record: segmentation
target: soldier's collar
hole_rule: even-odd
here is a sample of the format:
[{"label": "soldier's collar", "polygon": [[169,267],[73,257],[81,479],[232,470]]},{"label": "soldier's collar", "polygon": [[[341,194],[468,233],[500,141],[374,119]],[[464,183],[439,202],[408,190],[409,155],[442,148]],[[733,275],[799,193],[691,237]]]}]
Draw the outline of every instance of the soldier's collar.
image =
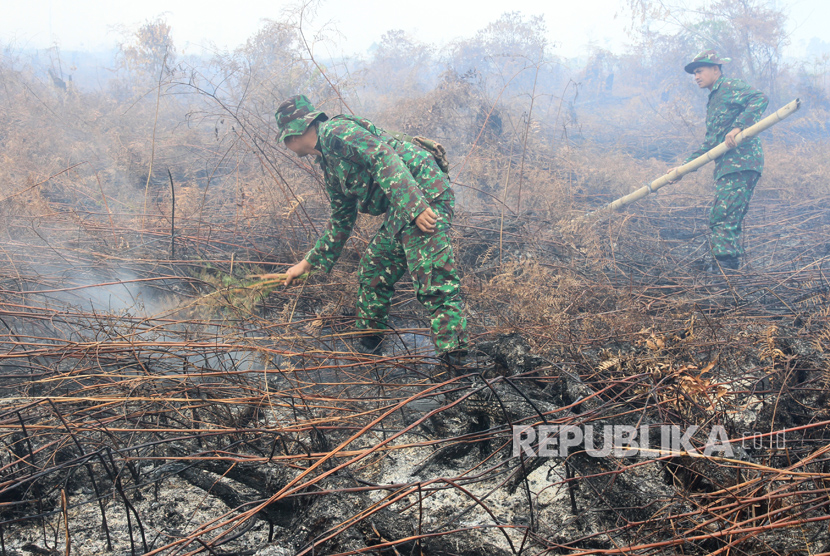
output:
[{"label": "soldier's collar", "polygon": [[712,88],[711,93],[714,93],[720,86],[725,79],[725,76],[721,75],[716,81]]}]

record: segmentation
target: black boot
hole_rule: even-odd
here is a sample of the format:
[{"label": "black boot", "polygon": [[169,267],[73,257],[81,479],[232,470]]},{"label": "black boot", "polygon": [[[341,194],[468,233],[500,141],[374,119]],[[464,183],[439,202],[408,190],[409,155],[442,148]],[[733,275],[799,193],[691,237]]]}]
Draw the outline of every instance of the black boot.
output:
[{"label": "black boot", "polygon": [[443,365],[450,377],[482,372],[486,370],[492,361],[490,357],[485,353],[477,348],[469,347],[459,348],[439,355]]},{"label": "black boot", "polygon": [[440,354],[438,357],[440,363],[434,366],[429,375],[434,382],[444,382],[462,374],[466,374],[467,360],[467,349],[456,349]]},{"label": "black boot", "polygon": [[432,380],[436,382],[443,382],[458,376],[488,372],[493,362],[491,357],[483,351],[471,346],[457,348],[443,353],[439,355],[440,364],[434,366],[431,376]]},{"label": "black boot", "polygon": [[383,341],[383,336],[375,334],[370,335],[363,335],[358,337],[354,345],[356,350],[361,353],[375,355],[381,354],[381,345]]},{"label": "black boot", "polygon": [[[726,270],[738,270],[740,267],[739,257],[735,255],[722,255],[714,257],[721,269]],[[719,269],[715,268],[714,270],[716,271]]]},{"label": "black boot", "polygon": [[463,374],[468,362],[467,359],[468,353],[466,349],[458,349],[443,353],[440,357],[444,366],[445,366],[450,373],[451,376],[456,376],[460,374]]}]

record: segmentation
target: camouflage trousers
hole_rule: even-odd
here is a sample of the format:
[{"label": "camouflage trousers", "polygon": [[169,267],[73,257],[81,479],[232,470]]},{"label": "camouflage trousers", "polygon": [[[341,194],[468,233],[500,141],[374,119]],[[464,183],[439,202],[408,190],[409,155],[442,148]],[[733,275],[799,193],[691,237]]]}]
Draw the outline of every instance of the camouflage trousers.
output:
[{"label": "camouflage trousers", "polygon": [[715,183],[716,194],[714,203],[710,213],[709,224],[711,231],[711,253],[717,257],[737,257],[743,255],[743,249],[741,243],[742,223],[747,210],[756,185],[760,177],[760,173],[753,171],[740,171],[727,174],[717,179]]},{"label": "camouflage trousers", "polygon": [[393,236],[384,224],[369,244],[359,264],[358,272],[357,329],[388,329],[387,321],[396,282],[409,270],[417,298],[431,315],[431,335],[438,354],[465,347],[468,343],[468,338],[458,275],[449,236],[454,206],[454,193],[450,189],[432,203],[431,207],[439,216],[434,232],[429,234],[423,232],[412,222],[398,234]]}]

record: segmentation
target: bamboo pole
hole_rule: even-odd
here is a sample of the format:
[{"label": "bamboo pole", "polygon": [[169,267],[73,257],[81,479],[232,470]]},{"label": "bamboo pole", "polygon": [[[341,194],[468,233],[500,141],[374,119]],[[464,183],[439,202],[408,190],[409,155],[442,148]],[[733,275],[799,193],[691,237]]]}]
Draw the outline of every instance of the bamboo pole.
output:
[{"label": "bamboo pole", "polygon": [[[582,218],[586,218],[606,212],[616,211],[656,191],[666,185],[673,183],[683,176],[696,170],[708,163],[720,157],[730,149],[724,141],[711,150],[695,159],[677,168],[635,191],[618,199],[595,211],[588,214]],[[800,107],[800,99],[796,98],[779,110],[750,127],[744,130],[736,136],[736,145],[740,144],[745,140],[750,139],[796,112]]]}]

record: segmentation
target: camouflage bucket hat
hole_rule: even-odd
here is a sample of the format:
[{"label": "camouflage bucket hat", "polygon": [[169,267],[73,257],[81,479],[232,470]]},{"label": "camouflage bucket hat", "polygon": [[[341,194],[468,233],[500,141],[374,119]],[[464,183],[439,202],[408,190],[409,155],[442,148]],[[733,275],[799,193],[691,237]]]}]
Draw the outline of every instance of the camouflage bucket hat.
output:
[{"label": "camouflage bucket hat", "polygon": [[282,142],[288,137],[303,134],[311,123],[318,119],[320,119],[324,121],[328,119],[324,112],[316,110],[309,100],[305,95],[296,95],[282,102],[275,113],[279,131],[278,141]]},{"label": "camouflage bucket hat", "polygon": [[692,62],[686,65],[684,69],[688,73],[693,74],[695,69],[703,66],[720,65],[725,64],[731,61],[731,59],[726,57],[719,57],[716,51],[712,49],[701,52],[695,57]]}]

